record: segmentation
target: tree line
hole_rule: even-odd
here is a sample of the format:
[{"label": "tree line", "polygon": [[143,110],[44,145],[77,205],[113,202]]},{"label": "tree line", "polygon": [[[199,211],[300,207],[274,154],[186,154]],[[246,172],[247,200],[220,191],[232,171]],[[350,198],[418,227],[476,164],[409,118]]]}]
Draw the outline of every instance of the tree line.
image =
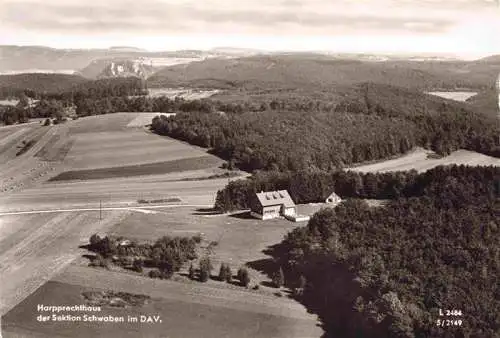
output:
[{"label": "tree line", "polygon": [[[20,100],[16,106],[0,106],[0,119],[4,124],[25,123],[31,118],[47,118],[52,117],[59,120],[65,115],[68,108],[75,108],[76,113],[80,115],[90,115],[112,113],[118,111],[119,106],[115,107],[108,104],[108,101],[115,102],[120,102],[130,97],[143,95],[147,94],[146,87],[142,80],[133,77],[127,78],[103,79],[92,81],[83,81],[72,82],[63,77],[68,83],[58,86],[47,84],[47,88],[43,90],[37,87],[36,82],[40,80],[39,76],[43,76],[43,85],[48,81],[60,79],[59,77],[48,76],[53,74],[23,74],[23,82],[33,78],[35,90],[31,89],[11,87],[14,95],[8,97]],[[126,101],[126,106],[133,105]],[[32,104],[29,100],[35,100]],[[123,111],[129,111],[126,107]],[[133,103],[140,99],[136,98]]]},{"label": "tree line", "polygon": [[215,208],[223,212],[250,208],[252,198],[256,192],[280,190],[288,190],[293,200],[299,204],[324,202],[333,191],[343,198],[386,199],[392,199],[428,196],[436,196],[450,184],[457,182],[470,188],[471,195],[464,194],[453,197],[449,196],[440,203],[459,203],[477,198],[473,193],[475,192],[485,196],[500,196],[500,169],[494,166],[486,167],[475,167],[460,165],[453,165],[449,166],[439,166],[420,174],[415,170],[399,172],[375,173],[361,173],[353,171],[335,171],[329,172],[317,171],[280,172],[274,171],[257,173],[246,179],[234,180],[228,183],[225,188],[217,192]]}]

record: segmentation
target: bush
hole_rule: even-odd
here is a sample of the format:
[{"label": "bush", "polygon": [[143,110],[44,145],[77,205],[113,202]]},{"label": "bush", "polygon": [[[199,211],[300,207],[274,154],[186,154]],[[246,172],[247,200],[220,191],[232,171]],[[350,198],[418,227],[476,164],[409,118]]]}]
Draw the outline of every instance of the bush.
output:
[{"label": "bush", "polygon": [[198,244],[201,242],[202,238],[201,234],[198,234],[192,237],[195,243]]},{"label": "bush", "polygon": [[133,263],[133,267],[134,271],[141,273],[143,272],[143,269],[144,263],[142,259],[135,259]]},{"label": "bush", "polygon": [[173,270],[167,269],[163,269],[165,270],[160,270],[161,276],[160,278],[163,279],[170,279],[173,275],[174,274]]},{"label": "bush", "polygon": [[149,277],[152,278],[161,278],[161,273],[158,269],[154,269],[149,272]]},{"label": "bush", "polygon": [[165,279],[169,279],[173,276],[173,272],[168,270],[164,270],[154,269],[149,272],[149,277],[152,278]]},{"label": "bush", "polygon": [[107,269],[109,269],[110,265],[110,263],[109,259],[103,257],[102,255],[98,254],[93,258],[93,259],[89,265],[89,266],[98,267],[103,267]]}]

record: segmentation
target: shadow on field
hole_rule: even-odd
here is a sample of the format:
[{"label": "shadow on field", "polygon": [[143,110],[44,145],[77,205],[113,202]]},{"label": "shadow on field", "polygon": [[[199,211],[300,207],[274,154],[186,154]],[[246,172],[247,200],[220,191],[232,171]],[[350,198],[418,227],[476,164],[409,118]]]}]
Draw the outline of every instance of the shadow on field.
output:
[{"label": "shadow on field", "polygon": [[89,251],[93,251],[91,250],[91,246],[90,244],[86,244],[84,245],[80,245],[79,247],[80,249],[84,249]]},{"label": "shadow on field", "polygon": [[191,214],[194,215],[221,215],[222,213],[216,209],[214,208],[198,208]]},{"label": "shadow on field", "polygon": [[251,215],[250,211],[244,211],[242,212],[234,213],[228,216],[231,217],[232,217],[240,219],[256,219]]},{"label": "shadow on field", "polygon": [[[273,294],[278,297],[286,297],[294,300],[300,303],[306,308],[308,313],[313,313],[318,315],[320,323],[316,325],[322,328],[324,332],[321,338],[326,338],[330,337],[333,331],[325,324],[325,318],[328,318],[322,308],[317,305],[315,300],[308,300],[308,293],[303,292],[306,289],[297,289],[298,285],[296,276],[286,268],[286,264],[280,264],[287,261],[287,249],[283,243],[279,243],[268,247],[261,252],[268,256],[268,258],[259,259],[246,263],[247,266],[264,274],[270,279],[259,283],[263,286],[277,290]],[[283,269],[285,280],[285,288],[277,289],[272,281],[274,274],[278,271],[281,266]]]},{"label": "shadow on field", "polygon": [[96,259],[97,255],[91,254],[84,254],[82,257],[87,259],[92,262],[93,261]]},{"label": "shadow on field", "polygon": [[263,281],[260,283],[263,287],[264,286],[269,288],[278,289],[276,288],[274,283],[270,281]]}]

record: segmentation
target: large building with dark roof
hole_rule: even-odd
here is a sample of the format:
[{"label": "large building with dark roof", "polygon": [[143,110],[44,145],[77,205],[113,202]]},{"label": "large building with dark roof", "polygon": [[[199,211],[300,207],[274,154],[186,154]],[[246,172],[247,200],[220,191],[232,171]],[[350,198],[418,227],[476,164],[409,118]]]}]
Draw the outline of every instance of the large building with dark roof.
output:
[{"label": "large building with dark roof", "polygon": [[282,190],[278,191],[273,191],[256,193],[252,203],[251,204],[251,212],[252,216],[263,220],[277,218],[281,216],[294,216],[296,213],[296,205],[286,190]]}]

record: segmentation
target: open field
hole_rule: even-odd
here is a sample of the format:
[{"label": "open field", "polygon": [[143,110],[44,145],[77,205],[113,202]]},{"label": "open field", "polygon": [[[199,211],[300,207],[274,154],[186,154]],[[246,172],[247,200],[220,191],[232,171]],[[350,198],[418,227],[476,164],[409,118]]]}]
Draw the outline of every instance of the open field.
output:
[{"label": "open field", "polygon": [[124,215],[123,211],[105,212],[102,222],[97,212],[65,213],[40,215],[0,216],[0,286],[0,314],[3,314],[32,292],[81,253],[78,246],[86,243],[90,235],[100,229],[105,229],[116,222]]},{"label": "open field", "polygon": [[[42,337],[55,337],[54,332],[62,337],[68,336],[85,337],[93,336],[120,337],[155,337],[164,335],[172,337],[319,337],[323,331],[317,326],[317,318],[307,313],[300,304],[286,297],[278,298],[272,294],[277,290],[263,286],[257,291],[211,280],[207,283],[194,282],[180,277],[167,281],[152,279],[135,274],[86,267],[87,259],[81,259],[71,264],[60,274],[47,283],[3,317],[4,335],[28,333],[35,331]],[[179,236],[202,233],[203,243],[218,242],[211,257],[216,272],[221,262],[228,262],[234,272],[245,263],[267,258],[262,250],[280,241],[288,231],[299,225],[280,219],[265,222],[239,216],[217,215],[192,207],[153,208],[151,213],[127,213],[104,233],[135,238],[141,241],[152,241],[164,235]],[[109,290],[148,295],[153,299],[143,307],[122,309],[106,308],[96,315],[130,316],[149,315],[161,315],[162,323],[149,325],[132,323],[118,324],[101,324],[81,323],[77,325],[65,322],[40,324],[36,322],[36,304],[82,304],[81,292],[92,290]],[[269,279],[256,270],[249,269],[253,285]]]},{"label": "open field", "polygon": [[295,223],[282,219],[263,221],[251,218],[206,213],[190,207],[181,207],[173,209],[154,209],[155,214],[147,214],[133,213],[109,230],[112,234],[145,241],[153,241],[164,235],[188,236],[201,232],[205,241],[218,241],[216,255],[222,260],[226,259],[238,265],[262,257],[260,252],[268,246],[279,242],[288,231],[305,223]]},{"label": "open field", "polygon": [[[18,104],[19,100],[17,99],[8,99],[10,100],[4,99],[6,100],[0,100],[0,106],[16,106]],[[0,73],[0,75],[4,75],[2,74]]]},{"label": "open field", "polygon": [[188,100],[197,100],[210,97],[220,92],[221,91],[216,89],[212,90],[199,89],[181,88],[149,88],[149,95],[153,97],[165,96],[172,99],[178,97]]},{"label": "open field", "polygon": [[[186,289],[183,284],[138,278],[118,276],[94,269],[84,268],[78,273],[74,267],[57,279],[64,280],[66,275],[82,277],[82,281],[91,280],[90,284],[81,284],[73,285],[69,283],[53,281],[46,284],[3,318],[4,337],[16,334],[30,334],[34,331],[44,337],[199,337],[311,337],[320,335],[321,329],[315,326],[315,321],[307,317],[304,310],[302,317],[284,311],[286,307],[282,308],[283,315],[274,313],[277,307],[267,309],[262,303],[262,297],[247,294],[239,300],[234,300],[234,291],[229,294],[220,293],[216,296],[210,296],[206,290],[201,290],[200,294],[190,297],[184,293]],[[132,323],[98,323],[80,322],[76,323],[66,322],[50,322],[41,324],[36,321],[37,305],[82,304],[82,292],[111,288],[110,287],[132,293],[150,295],[152,300],[140,307],[117,308],[103,307],[101,312],[85,313],[89,315],[122,317],[146,315],[151,316],[160,316],[161,323],[150,324]],[[84,316],[83,311],[70,314]],[[254,297],[254,304],[247,302]],[[292,305],[288,310],[293,310]]]},{"label": "open field", "polygon": [[141,127],[149,125],[152,123],[152,119],[157,116],[163,115],[167,117],[171,116],[175,116],[175,113],[170,113],[152,112],[153,113],[140,112],[137,117],[127,124],[127,127]]},{"label": "open field", "polygon": [[126,177],[159,174],[210,168],[221,164],[221,161],[211,156],[202,156],[202,157],[186,159],[176,159],[165,162],[150,163],[127,166],[122,166],[83,170],[67,171],[53,178],[54,181],[75,180],[87,180],[108,178],[117,177]]},{"label": "open field", "polygon": [[[151,212],[147,210],[134,209],[140,199],[153,200],[176,198],[183,204],[194,204],[204,208],[213,205],[215,192],[227,183],[227,179],[196,181],[179,181],[183,179],[209,176],[223,172],[216,167],[222,161],[198,148],[152,134],[141,128],[131,128],[126,125],[139,115],[132,113],[88,117],[53,126],[43,127],[38,123],[0,128],[0,156],[6,161],[0,162],[0,212],[11,214],[0,216],[0,316],[8,311],[82,253],[78,245],[85,244],[92,233],[105,232],[127,214],[133,212]],[[122,177],[129,174],[124,170],[121,174],[117,172],[108,179],[66,182],[46,182],[50,177],[67,171],[111,166],[133,168],[137,176],[136,165],[140,167],[142,176]],[[14,156],[22,140],[37,139],[33,147],[20,156]],[[47,210],[52,212],[14,215],[12,211]],[[104,208],[100,221],[99,212],[100,201]],[[171,173],[158,175],[153,174],[166,171]],[[111,206],[119,208],[107,209]]]},{"label": "open field", "polygon": [[135,165],[155,163],[208,156],[214,159],[212,166],[216,166],[215,162],[222,162],[222,160],[207,154],[204,150],[188,145],[167,137],[162,137],[145,131],[141,129],[129,129],[125,131],[115,132],[104,132],[79,134],[74,136],[74,144],[66,157],[73,170],[131,166]]},{"label": "open field", "polygon": [[[141,115],[137,113],[118,113],[108,115],[87,117],[61,125],[46,127],[36,124],[0,128],[0,185],[1,191],[11,191],[33,185],[44,177],[53,176],[69,171],[64,177],[74,179],[86,179],[134,175],[150,175],[182,171],[217,168],[223,161],[200,148],[191,146],[166,137],[155,135],[141,128],[128,128],[127,124]],[[35,144],[27,153],[20,156],[15,156],[24,141],[36,140]],[[77,172],[81,170],[98,169],[106,168],[96,172]]]},{"label": "open field", "polygon": [[111,114],[95,116],[89,116],[80,118],[70,123],[70,134],[89,133],[109,132],[116,131],[122,131],[126,130],[127,124],[135,118],[136,118],[138,113],[114,113],[116,114]]},{"label": "open field", "polygon": [[484,166],[500,166],[500,159],[465,150],[458,150],[445,157],[437,159],[428,158],[428,154],[433,154],[433,152],[422,148],[418,148],[413,151],[401,157],[385,161],[348,168],[350,170],[361,172],[384,172],[403,171],[415,169],[420,172],[423,172],[440,165],[449,165],[454,164],[461,165]]},{"label": "open field", "polygon": [[[51,140],[51,138],[59,132],[60,126],[48,127],[43,127],[36,123],[32,123],[15,129],[24,131],[16,132],[3,138],[4,140],[10,136],[12,138],[2,147],[0,147],[0,192],[18,190],[24,187],[31,185],[45,177],[52,171],[51,165],[47,162],[41,161],[34,156]],[[21,154],[19,152],[24,145],[23,141],[27,142],[32,141],[36,142],[27,151]]]},{"label": "open field", "polygon": [[447,99],[463,102],[467,101],[470,98],[478,94],[476,93],[478,92],[471,92],[455,91],[452,91],[448,92],[428,92],[428,95],[429,94],[441,97]]},{"label": "open field", "polygon": [[19,128],[0,128],[0,147],[2,148],[9,144],[11,142],[24,134],[28,131],[29,131],[29,128],[21,126],[17,127]]},{"label": "open field", "polygon": [[[192,236],[200,234],[202,238],[202,253],[210,243],[217,242],[210,256],[214,269],[214,274],[218,271],[220,264],[224,262],[229,264],[235,273],[239,267],[248,263],[261,261],[270,258],[263,252],[273,245],[280,242],[288,232],[299,226],[303,226],[305,222],[294,223],[283,219],[276,219],[264,221],[249,217],[248,211],[231,215],[223,214],[215,214],[208,212],[204,208],[184,207],[180,206],[176,208],[159,208],[151,209],[152,213],[130,213],[112,228],[107,233],[117,236],[121,236],[141,242],[153,242],[163,236]],[[253,269],[249,269],[252,285],[257,284],[261,285],[261,292],[271,294],[277,290],[263,286],[269,280],[267,276],[261,272]],[[218,288],[228,288],[224,283],[209,281],[210,286]],[[318,211],[321,206],[303,206],[310,211]],[[189,266],[184,266],[185,272]]]}]

